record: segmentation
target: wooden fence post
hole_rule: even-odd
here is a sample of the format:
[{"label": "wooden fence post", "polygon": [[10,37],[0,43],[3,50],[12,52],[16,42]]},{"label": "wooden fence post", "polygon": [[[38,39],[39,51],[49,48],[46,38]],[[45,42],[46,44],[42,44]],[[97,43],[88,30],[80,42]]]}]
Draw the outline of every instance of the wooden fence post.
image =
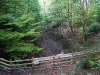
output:
[{"label": "wooden fence post", "polygon": [[72,53],[71,62],[71,66],[74,62],[74,53]]},{"label": "wooden fence post", "polygon": [[31,72],[32,70],[31,74],[34,75],[34,57],[32,57],[32,63],[31,61],[32,65],[32,69]]},{"label": "wooden fence post", "polygon": [[10,60],[10,69],[12,66],[12,62]]},{"label": "wooden fence post", "polygon": [[53,75],[55,75],[54,66],[55,60],[55,56],[53,56],[53,62],[52,60],[53,70]]},{"label": "wooden fence post", "polygon": [[10,69],[10,75],[12,75],[12,61],[10,59],[9,63],[10,61],[10,67],[11,71]]},{"label": "wooden fence post", "polygon": [[34,65],[34,57],[32,57],[32,65]]}]

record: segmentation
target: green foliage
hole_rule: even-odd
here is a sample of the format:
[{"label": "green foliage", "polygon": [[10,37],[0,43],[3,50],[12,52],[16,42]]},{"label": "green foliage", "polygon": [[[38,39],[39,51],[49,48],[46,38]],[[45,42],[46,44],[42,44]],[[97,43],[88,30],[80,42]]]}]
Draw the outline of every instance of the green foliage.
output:
[{"label": "green foliage", "polygon": [[94,67],[100,71],[100,61],[99,59],[96,63],[96,67]]},{"label": "green foliage", "polygon": [[93,69],[100,70],[100,60],[99,59],[95,59],[99,56],[100,58],[99,54],[100,56],[100,53],[96,53],[98,52],[94,53],[88,53],[86,58],[85,58],[80,61],[81,67],[84,69],[88,69],[86,68],[91,69]]},{"label": "green foliage", "polygon": [[[39,5],[38,0],[33,0],[35,1],[29,0],[24,0],[18,1],[20,0],[15,1],[9,0],[10,1],[6,0],[8,1],[5,0],[5,2],[1,4],[4,5],[0,8],[2,9],[0,12],[0,41],[4,48],[3,48],[6,53],[10,54],[10,57],[14,59],[19,58],[17,59],[22,58],[24,58],[27,54],[28,53],[32,52],[35,53],[35,52],[38,53],[43,49],[41,48],[39,48],[36,44],[37,40],[39,39],[41,35],[38,31],[37,29],[41,28],[40,27],[40,22],[39,24],[40,16]],[[1,3],[2,1],[2,0],[0,1]]]},{"label": "green foliage", "polygon": [[100,8],[99,6],[97,13],[96,21],[97,20],[100,24]]},{"label": "green foliage", "polygon": [[89,26],[87,31],[89,32],[87,33],[93,34],[91,33],[96,33],[100,31],[100,24],[96,22],[93,23]]},{"label": "green foliage", "polygon": [[40,34],[39,32],[35,32],[33,28],[32,30],[25,32],[26,33],[20,32],[14,31],[14,32],[7,30],[0,29],[0,40],[5,47],[5,52],[11,53],[14,52],[22,52],[27,53],[28,51],[28,53],[32,51],[37,51],[38,52],[42,50],[42,48],[40,48],[33,44],[38,38],[39,38]]},{"label": "green foliage", "polygon": [[91,5],[88,7],[87,14],[86,14],[88,22],[90,22],[90,23],[94,21],[96,21],[96,19],[98,15],[97,13],[100,7],[98,5],[95,1],[96,0],[92,1]]},{"label": "green foliage", "polygon": [[98,60],[99,61],[94,61],[90,59],[85,59],[81,61],[82,68],[85,69],[89,68],[90,69],[95,69],[100,70],[100,61]]},{"label": "green foliage", "polygon": [[29,14],[24,14],[20,17],[16,18],[13,16],[10,17],[13,18],[11,21],[10,20],[8,24],[5,25],[15,25],[19,27],[22,27],[26,25],[27,24],[31,23],[33,21],[34,23],[34,17],[33,17]]},{"label": "green foliage", "polygon": [[100,24],[97,22],[93,22],[92,24],[84,28],[85,30],[84,32],[81,28],[81,33],[84,34],[86,35],[84,36],[88,36],[99,32],[100,30]]},{"label": "green foliage", "polygon": [[21,38],[25,36],[27,34],[17,32],[13,32],[1,29],[0,30],[0,40],[4,41],[7,40],[16,40]]},{"label": "green foliage", "polygon": [[77,61],[76,65],[74,69],[71,73],[70,75],[79,75],[77,74],[82,75],[91,75],[91,73],[89,73],[83,70],[83,68],[82,61]]},{"label": "green foliage", "polygon": [[13,43],[8,45],[7,49],[6,47],[8,53],[9,52],[30,52],[34,50],[35,51],[36,50],[37,51],[41,51],[42,48],[40,48],[34,45],[34,44],[22,42],[15,42]]},{"label": "green foliage", "polygon": [[86,69],[87,68],[91,68],[92,65],[93,67],[94,63],[95,62],[93,62],[88,59],[85,59],[81,61],[82,68]]}]

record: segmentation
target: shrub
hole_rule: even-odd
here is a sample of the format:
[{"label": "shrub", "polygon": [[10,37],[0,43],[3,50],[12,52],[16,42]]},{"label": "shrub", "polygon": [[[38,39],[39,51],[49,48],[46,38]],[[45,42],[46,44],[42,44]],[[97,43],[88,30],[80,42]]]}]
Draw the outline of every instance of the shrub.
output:
[{"label": "shrub", "polygon": [[86,29],[87,33],[86,31],[87,34],[92,34],[96,33],[100,31],[100,27],[99,23],[95,22],[94,22]]},{"label": "shrub", "polygon": [[100,70],[100,61],[99,59],[96,63],[96,69]]},{"label": "shrub", "polygon": [[88,59],[85,59],[81,61],[81,65],[83,69],[90,68],[94,67],[95,66],[95,62]]}]

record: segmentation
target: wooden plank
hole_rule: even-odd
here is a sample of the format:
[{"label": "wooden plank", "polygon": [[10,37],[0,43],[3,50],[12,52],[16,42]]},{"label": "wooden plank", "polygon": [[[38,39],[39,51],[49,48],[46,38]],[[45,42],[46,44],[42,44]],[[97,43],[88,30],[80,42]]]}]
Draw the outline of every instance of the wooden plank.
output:
[{"label": "wooden plank", "polygon": [[11,62],[5,59],[1,58],[0,57],[0,61],[7,62],[5,63],[9,63]]},{"label": "wooden plank", "polygon": [[17,63],[24,62],[31,62],[33,60],[31,59],[26,59],[22,60],[18,60],[12,61],[9,62],[16,63],[19,62]]},{"label": "wooden plank", "polygon": [[2,65],[10,67],[10,64],[8,64],[2,61],[0,61],[0,65]]}]

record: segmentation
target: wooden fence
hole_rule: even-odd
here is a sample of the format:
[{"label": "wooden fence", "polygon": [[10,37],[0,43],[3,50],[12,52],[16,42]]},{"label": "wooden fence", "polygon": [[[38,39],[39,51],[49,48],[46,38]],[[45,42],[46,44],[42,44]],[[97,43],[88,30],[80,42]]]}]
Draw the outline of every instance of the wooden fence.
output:
[{"label": "wooden fence", "polygon": [[74,53],[64,54],[59,54],[55,56],[44,57],[36,58],[21,60],[10,61],[0,58],[0,75],[70,75],[71,73],[74,69],[76,64],[74,63],[84,57],[86,52],[75,52],[77,53],[72,54]]}]

